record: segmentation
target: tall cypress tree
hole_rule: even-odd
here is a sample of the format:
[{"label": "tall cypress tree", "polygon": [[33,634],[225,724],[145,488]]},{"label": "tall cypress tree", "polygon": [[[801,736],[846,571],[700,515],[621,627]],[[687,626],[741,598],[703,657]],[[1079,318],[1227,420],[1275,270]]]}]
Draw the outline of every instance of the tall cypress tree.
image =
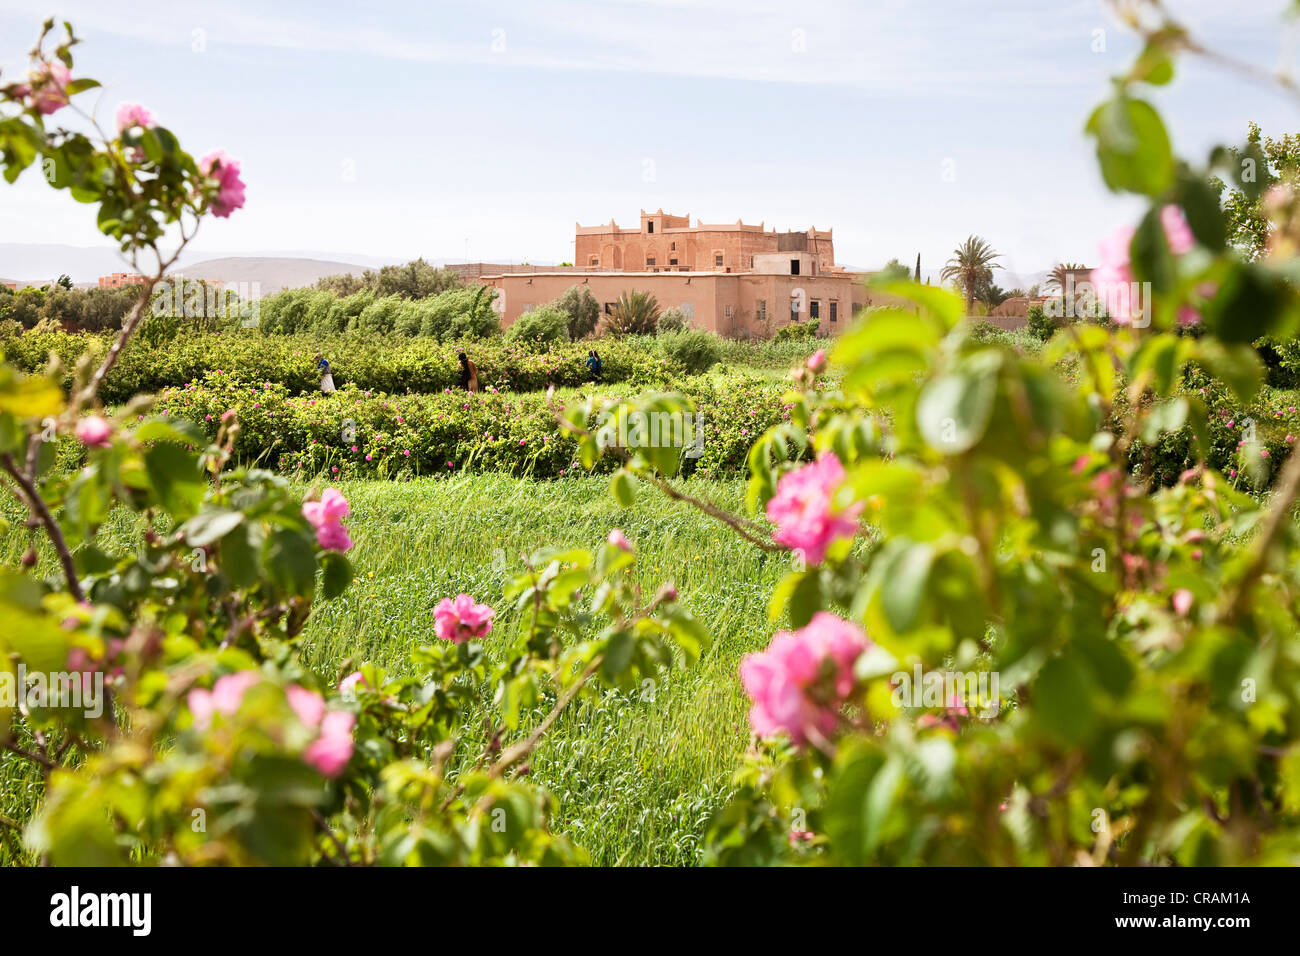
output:
[{"label": "tall cypress tree", "polygon": [[920,283],[921,274],[920,270],[921,256],[918,251],[916,262],[914,277],[914,282]]}]

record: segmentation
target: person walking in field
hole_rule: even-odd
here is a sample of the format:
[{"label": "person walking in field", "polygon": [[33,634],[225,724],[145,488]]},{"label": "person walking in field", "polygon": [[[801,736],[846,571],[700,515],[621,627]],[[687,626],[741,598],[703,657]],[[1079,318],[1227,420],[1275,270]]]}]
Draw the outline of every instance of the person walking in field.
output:
[{"label": "person walking in field", "polygon": [[597,352],[591,348],[586,364],[595,382],[600,382],[602,377],[603,363]]},{"label": "person walking in field", "polygon": [[336,388],[333,379],[330,364],[328,360],[324,358],[322,354],[318,353],[314,356],[317,369],[320,373],[320,390],[326,394],[331,394],[335,392]]},{"label": "person walking in field", "polygon": [[478,372],[476,365],[467,357],[466,352],[462,351],[457,354],[460,365],[460,386],[469,392],[475,392],[479,391]]}]

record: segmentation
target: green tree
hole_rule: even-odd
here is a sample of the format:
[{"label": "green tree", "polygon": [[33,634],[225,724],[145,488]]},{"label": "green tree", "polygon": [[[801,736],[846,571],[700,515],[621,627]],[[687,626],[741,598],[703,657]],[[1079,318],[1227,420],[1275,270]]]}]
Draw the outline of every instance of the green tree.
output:
[{"label": "green tree", "polygon": [[883,267],[880,274],[885,277],[900,279],[904,279],[908,276],[909,272],[908,268],[896,257],[890,259]]},{"label": "green tree", "polygon": [[568,337],[576,342],[595,331],[600,318],[600,305],[588,286],[571,286],[554,304],[568,316]]},{"label": "green tree", "polygon": [[552,304],[547,304],[536,309],[523,313],[505,330],[504,339],[509,342],[523,342],[541,344],[548,344],[568,341],[569,337],[568,327],[569,317],[563,310]]},{"label": "green tree", "polygon": [[1000,268],[996,261],[1000,257],[983,237],[972,235],[955,249],[952,257],[945,265],[941,273],[942,280],[955,282],[964,294],[967,314],[970,313],[982,283],[991,283],[993,269]]},{"label": "green tree", "polygon": [[1225,165],[1233,181],[1231,186],[1218,176],[1210,176],[1210,184],[1219,196],[1226,216],[1228,242],[1252,260],[1260,259],[1266,249],[1271,227],[1263,207],[1264,195],[1268,188],[1279,184],[1292,187],[1300,186],[1300,134],[1284,134],[1278,140],[1263,135],[1258,124],[1250,121],[1245,148],[1229,148]]},{"label": "green tree", "polygon": [[1059,263],[1053,267],[1045,279],[1043,284],[1044,290],[1057,289],[1063,296],[1067,278],[1069,272],[1086,268],[1082,263]]}]

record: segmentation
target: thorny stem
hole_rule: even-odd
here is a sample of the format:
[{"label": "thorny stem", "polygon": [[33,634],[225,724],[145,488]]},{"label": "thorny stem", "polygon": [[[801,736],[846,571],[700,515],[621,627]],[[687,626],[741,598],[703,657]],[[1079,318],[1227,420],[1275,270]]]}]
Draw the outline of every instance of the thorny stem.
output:
[{"label": "thorny stem", "polygon": [[500,757],[489,772],[490,777],[499,778],[516,763],[531,754],[546,733],[585,684],[595,673],[603,662],[603,655],[597,655],[577,679],[561,693],[554,707],[525,740],[516,743],[505,749]]},{"label": "thorny stem", "polygon": [[15,481],[22,493],[17,496],[25,502],[33,515],[39,520],[57,553],[67,582],[68,590],[78,602],[85,601],[85,595],[79,581],[74,561],[58,523],[54,519],[32,478],[18,468],[9,453],[4,453],[0,458],[0,465]]}]

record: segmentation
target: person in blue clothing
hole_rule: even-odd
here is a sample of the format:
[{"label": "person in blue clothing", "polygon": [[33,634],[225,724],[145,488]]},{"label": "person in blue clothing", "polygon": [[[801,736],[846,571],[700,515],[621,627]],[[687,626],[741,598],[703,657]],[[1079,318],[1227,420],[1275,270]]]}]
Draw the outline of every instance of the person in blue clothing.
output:
[{"label": "person in blue clothing", "polygon": [[600,382],[603,369],[603,363],[596,351],[591,349],[586,364],[592,375],[593,381]]},{"label": "person in blue clothing", "polygon": [[324,358],[322,354],[318,353],[314,356],[317,369],[320,373],[320,388],[323,393],[328,394],[334,393],[336,389],[333,379],[329,361]]}]

